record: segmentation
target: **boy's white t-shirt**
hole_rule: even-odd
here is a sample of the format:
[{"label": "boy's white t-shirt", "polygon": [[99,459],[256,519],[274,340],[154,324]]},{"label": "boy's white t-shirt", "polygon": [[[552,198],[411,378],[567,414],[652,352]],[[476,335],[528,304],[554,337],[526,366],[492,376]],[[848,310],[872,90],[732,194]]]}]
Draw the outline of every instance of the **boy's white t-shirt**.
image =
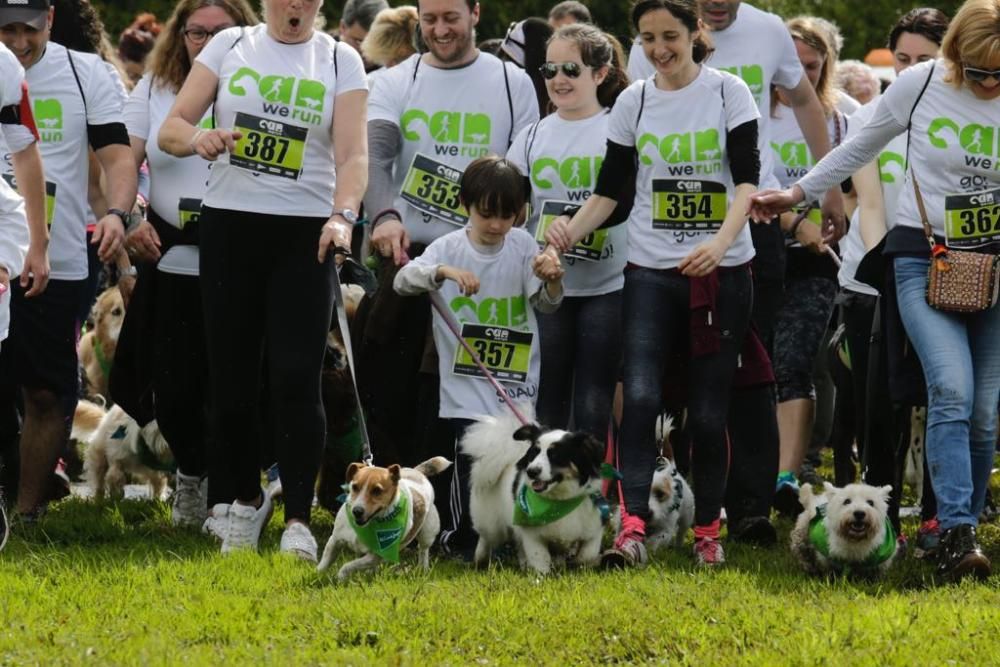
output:
[{"label": "boy's white t-shirt", "polygon": [[[780,17],[743,2],[739,5],[736,20],[723,31],[710,31],[709,35],[715,50],[705,63],[711,67],[729,72],[738,76],[748,85],[760,111],[759,130],[759,143],[761,163],[760,189],[777,188],[773,177],[772,158],[769,149],[770,134],[769,112],[771,105],[771,85],[794,89],[805,75],[791,36]],[[629,59],[629,74],[635,80],[652,75],[655,71],[642,49],[639,40],[633,43]]]},{"label": "boy's white t-shirt", "polygon": [[[620,95],[612,111],[609,124],[609,140],[625,146],[635,146],[639,154],[635,201],[628,223],[628,261],[648,268],[673,269],[701,243],[709,239],[721,225],[734,194],[726,143],[728,131],[760,117],[747,85],[733,75],[704,66],[694,81],[679,91],[658,90],[652,78],[634,83]],[[747,262],[755,255],[749,230],[745,225],[721,260],[721,266],[736,266]],[[654,184],[657,189],[657,217],[654,221]]]},{"label": "boy's white t-shirt", "polygon": [[[531,218],[527,221],[526,230],[544,243],[544,235],[538,235],[539,220],[544,211],[548,220],[552,212],[568,204],[581,206],[593,193],[605,152],[608,133],[609,111],[603,110],[596,115],[586,119],[569,121],[554,113],[521,131],[514,140],[507,156],[531,181]],[[566,297],[606,294],[623,288],[624,281],[623,272],[627,258],[627,226],[624,222],[604,230],[600,230],[586,240],[579,252],[582,259],[567,254],[562,260],[566,271],[563,282]]]},{"label": "boy's white t-shirt", "polygon": [[[905,163],[906,140],[904,134],[896,137],[879,153],[878,164],[883,196],[886,228],[891,230],[895,223],[896,211],[906,174]],[[837,277],[841,286],[852,291],[875,296],[878,291],[854,278],[861,260],[866,252],[861,234],[860,205],[854,212],[848,233],[841,242],[842,265]],[[857,134],[872,117],[877,105],[877,100],[873,100],[859,109],[851,117],[847,136],[848,140]]]},{"label": "boy's white t-shirt", "polygon": [[[473,160],[488,155],[505,155],[514,136],[523,128],[538,120],[538,103],[533,85],[525,72],[513,64],[506,64],[490,54],[480,52],[472,63],[458,68],[442,69],[427,64],[416,54],[379,75],[368,106],[368,121],[384,120],[398,125],[401,135],[401,149],[393,169],[394,189],[398,194],[394,203],[412,242],[428,243],[466,224],[461,212],[455,215],[460,174]],[[430,202],[419,209],[413,202],[414,198]]]},{"label": "boy's white t-shirt", "polygon": [[[531,338],[529,360],[520,368],[527,371],[522,381],[499,380],[513,401],[534,403],[537,397],[540,366],[540,352],[537,321],[530,299],[543,287],[541,281],[533,274],[532,261],[539,251],[532,236],[522,229],[515,228],[508,233],[499,252],[485,255],[471,244],[465,229],[458,229],[443,236],[430,244],[422,255],[411,262],[414,267],[429,267],[443,264],[473,272],[479,279],[480,291],[471,297],[463,295],[454,281],[445,280],[438,291],[461,325],[480,328],[478,334],[484,337],[493,337],[493,341],[481,339],[485,353],[504,356],[511,351],[507,346],[514,337]],[[440,391],[440,417],[474,419],[483,415],[498,415],[505,409],[503,400],[485,378],[456,373],[456,361],[460,345],[438,313],[433,314],[433,334],[439,361]],[[462,363],[462,373],[470,366]]]},{"label": "boy's white t-shirt", "polygon": [[318,30],[306,43],[283,44],[268,35],[266,24],[226,29],[210,41],[196,59],[219,78],[215,108],[217,126],[243,132],[235,153],[221,155],[212,169],[204,202],[214,208],[286,216],[329,217],[334,207],[335,166],[332,141],[333,110],[336,97],[351,91],[368,89],[361,55]]},{"label": "boy's white t-shirt", "polygon": [[[149,204],[153,211],[169,224],[180,229],[189,222],[198,219],[201,204],[213,164],[197,156],[179,158],[164,152],[159,147],[157,139],[160,128],[176,99],[176,93],[159,83],[152,85],[151,74],[145,74],[136,86],[125,104],[125,121],[129,135],[146,142],[146,153],[150,174]],[[168,273],[191,276],[199,275],[197,246],[174,246],[162,257],[156,268]],[[214,126],[211,109],[198,127],[207,128]]]},{"label": "boy's white t-shirt", "polygon": [[[49,255],[50,265],[50,278],[58,280],[83,280],[89,275],[86,229],[88,215],[89,143],[87,125],[103,125],[123,122],[122,111],[126,95],[122,82],[113,76],[106,65],[97,55],[72,51],[72,62],[67,48],[50,41],[42,56],[26,73],[35,120],[38,128],[47,190],[47,215],[51,210]],[[2,141],[0,148],[5,158],[2,167],[5,174],[13,176],[9,147]]]}]

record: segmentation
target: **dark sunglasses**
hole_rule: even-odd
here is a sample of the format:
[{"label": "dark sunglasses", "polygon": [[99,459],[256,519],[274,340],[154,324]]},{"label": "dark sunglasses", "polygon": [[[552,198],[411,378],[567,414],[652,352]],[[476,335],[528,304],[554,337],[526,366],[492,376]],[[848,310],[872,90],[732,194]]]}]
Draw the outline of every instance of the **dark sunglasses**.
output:
[{"label": "dark sunglasses", "polygon": [[539,71],[545,79],[550,80],[554,78],[560,70],[569,78],[578,78],[582,71],[581,67],[578,63],[572,62],[555,63],[551,62],[547,62],[540,66]]},{"label": "dark sunglasses", "polygon": [[182,34],[185,36],[194,44],[201,44],[211,37],[213,37],[222,31],[232,27],[231,25],[218,26],[215,30],[210,31],[200,28],[183,29]]},{"label": "dark sunglasses", "polygon": [[964,66],[963,69],[964,77],[968,80],[973,82],[980,83],[991,77],[1000,82],[1000,70],[986,70],[974,67]]}]

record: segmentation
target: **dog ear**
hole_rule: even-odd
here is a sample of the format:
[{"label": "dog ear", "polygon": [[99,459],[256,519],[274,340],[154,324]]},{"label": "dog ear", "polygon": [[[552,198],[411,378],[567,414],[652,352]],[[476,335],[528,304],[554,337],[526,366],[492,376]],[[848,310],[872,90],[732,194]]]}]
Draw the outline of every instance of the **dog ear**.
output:
[{"label": "dog ear", "polygon": [[604,447],[598,440],[588,433],[576,432],[567,434],[564,438],[565,445],[570,449],[571,454],[570,459],[580,473],[580,484],[585,484],[588,480],[599,476],[604,456]]},{"label": "dog ear", "polygon": [[363,466],[363,464],[357,463],[351,463],[348,467],[346,475],[346,481],[350,482],[357,473]]},{"label": "dog ear", "polygon": [[880,497],[883,501],[888,503],[893,487],[890,485],[885,485],[879,488]]},{"label": "dog ear", "polygon": [[838,488],[833,484],[829,482],[824,482],[824,495],[830,496],[837,492]]},{"label": "dog ear", "polygon": [[535,442],[542,433],[542,431],[539,425],[530,422],[529,424],[522,426],[515,431],[512,437],[517,441]]},{"label": "dog ear", "polygon": [[804,507],[808,507],[808,506],[814,495],[813,486],[807,483],[800,486],[798,497],[800,504]]},{"label": "dog ear", "polygon": [[400,479],[400,467],[397,463],[389,466],[388,470],[390,474],[391,479],[397,483]]}]

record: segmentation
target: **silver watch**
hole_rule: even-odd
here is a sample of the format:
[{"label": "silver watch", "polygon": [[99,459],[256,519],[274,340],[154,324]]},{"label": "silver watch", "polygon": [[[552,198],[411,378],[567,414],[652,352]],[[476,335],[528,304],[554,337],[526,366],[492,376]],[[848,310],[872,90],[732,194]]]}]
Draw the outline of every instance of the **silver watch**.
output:
[{"label": "silver watch", "polygon": [[339,216],[343,218],[349,223],[353,226],[353,225],[357,224],[358,218],[358,214],[354,211],[350,209],[338,209],[334,208],[332,215],[335,216]]}]

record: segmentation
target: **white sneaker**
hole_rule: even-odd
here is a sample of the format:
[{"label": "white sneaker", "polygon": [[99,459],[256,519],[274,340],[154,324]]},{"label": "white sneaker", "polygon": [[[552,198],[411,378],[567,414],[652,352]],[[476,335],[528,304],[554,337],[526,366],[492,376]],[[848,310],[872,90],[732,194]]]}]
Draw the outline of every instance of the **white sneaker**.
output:
[{"label": "white sneaker", "polygon": [[185,475],[177,471],[172,507],[172,522],[175,526],[184,527],[195,527],[202,526],[206,520],[208,514],[206,505],[207,501],[207,478]]},{"label": "white sneaker", "polygon": [[287,526],[282,535],[280,545],[280,552],[296,556],[303,560],[313,563],[317,563],[317,543],[309,528],[303,523],[295,522]]},{"label": "white sneaker", "polygon": [[235,502],[230,505],[228,516],[229,520],[221,548],[222,553],[227,553],[240,549],[257,549],[260,535],[271,516],[273,508],[270,496],[262,493],[262,505],[258,508],[240,504]]},{"label": "white sneaker", "polygon": [[221,541],[225,539],[228,528],[230,503],[217,503],[210,511],[202,526],[202,532],[213,536]]}]

